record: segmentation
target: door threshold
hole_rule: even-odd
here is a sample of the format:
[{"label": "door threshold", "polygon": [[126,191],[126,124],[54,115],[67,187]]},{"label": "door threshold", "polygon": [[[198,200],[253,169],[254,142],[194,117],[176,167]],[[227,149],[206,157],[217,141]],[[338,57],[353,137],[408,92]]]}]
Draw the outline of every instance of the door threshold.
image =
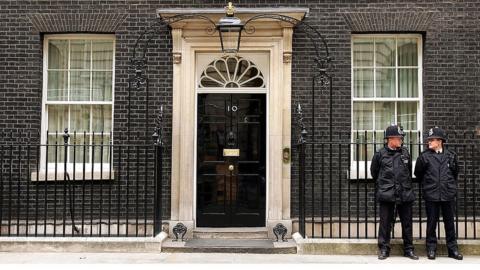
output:
[{"label": "door threshold", "polygon": [[197,227],[192,230],[195,232],[265,232],[267,231],[267,227]]}]

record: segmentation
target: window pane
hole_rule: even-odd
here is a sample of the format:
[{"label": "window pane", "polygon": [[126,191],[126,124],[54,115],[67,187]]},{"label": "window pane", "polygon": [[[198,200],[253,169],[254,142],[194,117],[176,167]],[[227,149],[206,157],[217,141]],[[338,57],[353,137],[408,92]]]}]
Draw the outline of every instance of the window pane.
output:
[{"label": "window pane", "polygon": [[373,47],[373,38],[355,38],[353,41],[353,63],[354,67],[373,67],[373,52],[374,45]]},{"label": "window pane", "polygon": [[373,148],[374,150],[373,143],[373,132],[366,132],[367,136],[365,138],[365,132],[355,132],[354,135],[354,142],[355,142],[352,147],[353,147],[353,158],[356,162],[356,160],[363,161],[370,161],[372,158],[374,153]]},{"label": "window pane", "polygon": [[395,69],[390,69],[382,68],[380,69],[376,69],[376,96],[379,97],[395,97]]},{"label": "window pane", "polygon": [[[110,138],[108,135],[104,135],[102,140],[102,135],[95,135],[93,138],[95,147],[94,148],[94,163],[109,163],[110,151],[110,145],[109,147],[110,142]],[[143,151],[144,153],[144,149],[140,149],[141,153]]]},{"label": "window pane", "polygon": [[356,130],[373,130],[373,102],[354,102],[353,105],[353,129]]},{"label": "window pane", "polygon": [[404,130],[417,130],[417,102],[398,102],[397,108],[398,110],[398,121],[401,126],[403,126]]},{"label": "window pane", "polygon": [[67,72],[65,71],[48,71],[47,94],[47,100],[50,101],[62,101],[67,100],[67,83],[68,81],[67,76]]},{"label": "window pane", "polygon": [[62,136],[63,132],[61,132],[57,134],[59,135],[48,135],[48,139],[47,137],[48,143],[48,163],[63,162],[64,162],[64,150],[65,150],[63,137]]},{"label": "window pane", "polygon": [[112,72],[110,71],[95,71],[91,73],[93,77],[92,80],[92,96],[93,94],[92,100],[95,101],[111,101],[112,99]]},{"label": "window pane", "polygon": [[68,41],[66,40],[49,40],[48,47],[48,68],[51,69],[67,69],[68,67]]},{"label": "window pane", "polygon": [[373,79],[373,69],[355,69],[354,72],[354,96],[357,97],[373,97],[373,86],[374,88]]},{"label": "window pane", "polygon": [[113,41],[109,40],[95,40],[92,42],[93,50],[93,69],[103,69],[112,70],[113,46]]},{"label": "window pane", "polygon": [[417,158],[421,149],[421,147],[419,151],[420,144],[419,146],[419,140],[418,135],[419,137],[419,132],[415,131],[414,132],[410,131],[407,131],[405,136],[404,139],[404,145],[410,152],[411,158],[412,156],[412,161],[415,161]]},{"label": "window pane", "polygon": [[391,67],[395,66],[395,39],[393,38],[377,38],[376,40],[375,38],[376,58],[376,66],[383,67]]},{"label": "window pane", "polygon": [[380,130],[378,127],[374,134],[374,140],[375,142],[374,151],[377,151],[383,147],[384,147],[385,139],[385,130]]},{"label": "window pane", "polygon": [[87,40],[71,40],[71,57],[70,68],[73,69],[90,69],[90,56],[91,50],[90,46],[91,41]]},{"label": "window pane", "polygon": [[73,105],[70,107],[71,119],[71,132],[83,133],[84,131],[89,132],[90,130],[90,106],[86,105]]},{"label": "window pane", "polygon": [[417,66],[418,64],[418,56],[417,39],[413,38],[399,38],[397,42],[398,44],[398,65],[401,66]]},{"label": "window pane", "polygon": [[68,126],[68,106],[66,105],[48,105],[48,129],[49,133],[55,132],[58,131],[59,133],[63,133],[64,129],[69,127]]},{"label": "window pane", "polygon": [[402,97],[418,97],[418,70],[415,68],[411,69],[400,69],[398,70],[399,78],[398,82],[399,86],[399,96]]},{"label": "window pane", "polygon": [[70,158],[69,162],[72,163],[75,161],[76,165],[76,170],[82,170],[83,168],[82,162],[89,163],[90,148],[89,143],[90,145],[90,135],[86,135],[82,132],[83,133],[77,133],[71,136],[70,140],[69,151],[69,158]]},{"label": "window pane", "polygon": [[395,123],[395,103],[393,102],[375,102],[375,129],[378,130],[382,130],[391,125]]},{"label": "window pane", "polygon": [[95,105],[97,106],[92,106],[92,116],[93,122],[92,124],[93,132],[102,132],[107,133],[111,131],[112,109],[111,111],[112,106],[110,105]]},{"label": "window pane", "polygon": [[90,101],[90,72],[88,71],[71,71],[70,74],[70,100],[73,101]]}]

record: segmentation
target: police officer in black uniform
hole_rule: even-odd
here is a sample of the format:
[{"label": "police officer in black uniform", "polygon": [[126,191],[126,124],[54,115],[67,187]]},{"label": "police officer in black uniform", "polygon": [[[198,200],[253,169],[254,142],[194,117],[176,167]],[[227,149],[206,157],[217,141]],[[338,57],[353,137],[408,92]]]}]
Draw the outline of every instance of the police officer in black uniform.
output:
[{"label": "police officer in black uniform", "polygon": [[421,181],[423,188],[423,196],[425,200],[427,219],[427,232],[426,237],[427,255],[429,259],[435,259],[436,255],[437,240],[436,233],[436,226],[439,219],[439,213],[441,208],[446,235],[446,239],[448,252],[448,256],[461,261],[464,257],[459,253],[455,235],[454,216],[454,209],[457,186],[458,166],[456,153],[444,147],[446,140],[446,135],[444,130],[435,126],[429,130],[427,139],[428,143],[428,147],[417,159],[414,174]]},{"label": "police officer in black uniform", "polygon": [[387,128],[385,132],[386,145],[373,155],[371,167],[371,174],[376,184],[376,193],[379,204],[380,223],[378,235],[379,259],[382,260],[389,257],[390,249],[390,238],[392,226],[397,214],[399,215],[402,227],[402,235],[404,247],[404,256],[418,261],[418,257],[414,253],[412,227],[412,205],[415,198],[412,188],[411,171],[411,158],[407,149],[402,146],[404,134],[400,126],[396,125],[392,125]]}]

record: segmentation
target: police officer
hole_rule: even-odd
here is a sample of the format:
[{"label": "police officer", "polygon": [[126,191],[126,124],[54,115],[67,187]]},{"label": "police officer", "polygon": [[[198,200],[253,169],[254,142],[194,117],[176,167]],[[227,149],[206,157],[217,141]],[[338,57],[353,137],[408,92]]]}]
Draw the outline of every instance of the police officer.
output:
[{"label": "police officer", "polygon": [[412,188],[411,171],[411,159],[408,150],[402,146],[404,134],[400,126],[396,125],[388,126],[385,132],[386,145],[373,155],[371,167],[371,174],[376,184],[376,192],[380,207],[379,206],[380,222],[378,236],[378,242],[379,252],[378,259],[382,260],[389,257],[390,249],[390,237],[392,226],[398,212],[400,217],[402,228],[402,235],[404,247],[404,256],[418,261],[418,257],[414,253],[412,227],[412,205],[415,198]]},{"label": "police officer", "polygon": [[455,235],[454,216],[454,201],[456,194],[456,185],[458,173],[457,154],[443,146],[446,141],[446,135],[444,130],[437,127],[429,129],[427,139],[428,143],[428,147],[417,159],[414,172],[416,177],[420,180],[423,186],[423,196],[425,200],[427,219],[427,232],[426,237],[427,255],[429,259],[435,259],[436,255],[437,240],[436,235],[436,225],[439,219],[439,212],[441,208],[446,235],[446,239],[448,252],[448,256],[461,261],[464,257],[459,253]]}]

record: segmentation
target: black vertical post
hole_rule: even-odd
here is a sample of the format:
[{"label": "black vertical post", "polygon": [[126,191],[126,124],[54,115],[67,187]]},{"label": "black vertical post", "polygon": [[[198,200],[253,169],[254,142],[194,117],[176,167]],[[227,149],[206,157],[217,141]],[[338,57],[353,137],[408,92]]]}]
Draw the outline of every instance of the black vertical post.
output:
[{"label": "black vertical post", "polygon": [[[472,193],[473,203],[473,239],[477,239],[476,232],[476,204],[475,202],[477,201],[476,194],[476,187],[477,189],[476,181],[477,177],[476,176],[476,172],[477,168],[480,168],[480,164],[475,164],[479,162],[479,158],[476,158],[476,153],[474,144],[471,144],[471,154],[473,166],[472,187],[473,195]],[[474,134],[472,137],[472,141],[476,140],[475,139]]]},{"label": "black vertical post", "polygon": [[25,236],[28,236],[29,232],[29,228],[30,202],[30,191],[31,171],[30,166],[32,165],[30,164],[31,158],[30,154],[31,148],[31,133],[28,133],[27,150],[26,148],[27,154],[27,160],[26,164],[27,168],[27,174],[25,178],[27,187],[26,202],[26,211],[25,218],[26,216],[25,227]]},{"label": "black vertical post", "polygon": [[[324,218],[325,220],[324,213],[325,205],[324,201],[325,199],[325,195],[324,190],[325,192],[324,184],[325,184],[324,180],[325,172],[325,145],[326,144],[322,143],[320,144],[321,154],[320,152],[321,158],[321,171],[319,175],[320,175],[321,181],[320,202],[320,212],[321,232],[321,238],[324,238],[324,229],[325,231],[324,224]],[[312,174],[313,176],[313,171]]]},{"label": "black vertical post", "polygon": [[153,235],[154,237],[159,234],[162,230],[162,170],[163,164],[162,159],[163,145],[161,127],[163,119],[163,106],[160,107],[160,112],[156,120],[157,124],[155,128],[154,133],[152,137],[154,141],[155,155],[154,187],[154,222]]},{"label": "black vertical post", "polygon": [[68,171],[67,173],[67,167],[68,147],[68,143],[69,139],[68,128],[65,128],[63,136],[64,142],[64,168],[63,175],[64,173],[63,184],[63,221],[62,236],[65,237],[66,225],[67,201],[67,189],[66,184]]},{"label": "black vertical post", "polygon": [[298,184],[299,196],[299,232],[305,239],[305,178],[305,152],[306,136],[307,132],[304,125],[303,121],[303,117],[302,110],[300,104],[298,104],[297,109],[298,119],[298,123],[301,129],[299,136],[298,142],[299,156],[299,180]]},{"label": "black vertical post", "polygon": [[44,230],[43,235],[46,236],[47,232],[47,225],[48,213],[47,209],[48,203],[47,197],[48,191],[47,187],[48,175],[48,161],[49,151],[48,146],[49,142],[48,135],[49,133],[47,129],[46,134],[45,154],[45,167],[44,186],[44,220],[43,225]]},{"label": "black vertical post", "polygon": [[99,206],[99,222],[98,235],[101,236],[102,234],[102,226],[103,202],[103,197],[104,199],[103,192],[103,185],[104,187],[103,180],[103,165],[104,159],[103,161],[104,151],[104,132],[102,129],[101,133],[100,152],[100,184],[99,182],[100,187]]},{"label": "black vertical post", "polygon": [[[38,235],[38,220],[39,216],[38,212],[39,204],[39,178],[40,170],[41,150],[40,133],[38,133],[38,146],[36,154],[36,175],[35,196],[35,212],[34,216],[35,220],[35,231],[34,236],[37,237]],[[0,220],[1,222],[1,218],[0,216]]]},{"label": "black vertical post", "polygon": [[[314,195],[315,191],[315,85],[316,81],[315,80],[315,76],[312,77],[311,93],[312,97],[311,112],[311,134],[312,132],[311,156],[310,169],[311,173],[310,178],[311,176],[311,196],[310,201],[311,199],[311,237],[314,238],[315,236],[314,229],[315,231],[315,199]],[[322,197],[323,195],[323,161],[322,164],[322,176],[320,180],[322,185]],[[323,219],[322,221],[322,238],[323,236]],[[321,210],[323,214],[323,200],[322,203]],[[323,158],[323,152],[322,154],[322,160]],[[322,147],[323,150],[323,144]]]},{"label": "black vertical post", "polygon": [[305,238],[305,197],[304,199],[305,194],[305,190],[304,186],[305,180],[305,143],[303,142],[299,144],[299,181],[298,185],[299,191],[299,231],[303,238],[304,236]]},{"label": "black vertical post", "polygon": [[[74,213],[75,187],[72,187],[72,183],[69,178],[69,192],[70,208],[72,228],[71,232],[71,236],[73,237],[75,232],[79,233],[79,229],[76,229],[74,218]],[[73,146],[72,160],[73,166],[72,170],[73,174],[73,178],[72,180],[74,184],[76,180],[76,145],[75,145],[77,141],[76,138],[76,131],[74,131],[73,140]]]},{"label": "black vertical post", "polygon": [[[113,157],[113,142],[112,131],[110,131],[109,140],[109,152],[108,156],[109,168],[109,175],[108,180],[112,180]],[[109,184],[108,187],[108,235],[110,238],[111,234],[111,222],[112,192],[112,184]],[[117,195],[120,196],[120,192],[118,191]],[[116,180],[119,181],[119,179]]]},{"label": "black vertical post", "polygon": [[[135,236],[138,237],[139,223],[139,183],[140,179],[139,174],[139,167],[141,166],[140,161],[140,147],[139,144],[136,148],[135,159],[136,157],[135,167],[136,165],[135,188]],[[137,132],[137,138],[140,138],[140,136]]]},{"label": "black vertical post", "polygon": [[0,144],[0,236],[2,236],[2,232],[3,216],[3,212],[2,212],[4,207],[3,202],[3,197],[4,191],[3,189],[4,185],[3,180],[4,182],[3,175],[3,171],[4,163],[3,165],[4,155],[4,148],[3,144]]},{"label": "black vertical post", "polygon": [[[58,140],[58,131],[56,131],[55,134],[55,148],[54,152],[55,154],[54,173],[54,194],[53,199],[54,197],[53,217],[53,234],[54,238],[56,235],[57,215],[57,185],[58,159],[58,149],[59,145]],[[48,173],[47,175],[47,180],[48,178]]]},{"label": "black vertical post", "polygon": [[338,167],[339,165],[338,174],[338,212],[339,210],[338,219],[338,238],[342,238],[342,232],[341,234],[342,224],[342,202],[343,204],[342,197],[342,168],[342,144],[343,142],[342,137],[342,133],[339,133],[338,154]]},{"label": "black vertical post", "polygon": [[[420,181],[418,181],[418,201],[419,205],[418,207],[419,215],[418,213],[419,219],[419,238],[422,239],[422,182]],[[422,137],[419,131],[418,133],[417,141],[418,145],[418,150],[417,148],[418,153],[417,157],[421,155],[422,149]]]},{"label": "black vertical post", "polygon": [[[18,142],[18,154],[17,152],[18,158],[18,174],[17,172],[18,177],[16,181],[17,191],[17,198],[16,217],[17,215],[16,224],[16,235],[19,236],[20,234],[20,225],[21,207],[20,201],[21,191],[21,187],[20,187],[22,176],[22,163],[23,159],[22,154],[22,147],[20,139]],[[20,132],[19,137],[23,136]]]},{"label": "black vertical post", "polygon": [[329,114],[329,125],[330,123],[329,131],[330,141],[332,141],[333,131],[333,94],[332,79],[329,75],[328,77],[329,89],[330,98],[329,96],[329,103],[330,107]]},{"label": "black vertical post", "polygon": [[162,191],[162,165],[163,167],[162,160],[162,152],[163,148],[161,144],[157,143],[155,145],[155,197],[154,195],[155,200],[154,221],[154,236],[158,235],[162,229]]}]

